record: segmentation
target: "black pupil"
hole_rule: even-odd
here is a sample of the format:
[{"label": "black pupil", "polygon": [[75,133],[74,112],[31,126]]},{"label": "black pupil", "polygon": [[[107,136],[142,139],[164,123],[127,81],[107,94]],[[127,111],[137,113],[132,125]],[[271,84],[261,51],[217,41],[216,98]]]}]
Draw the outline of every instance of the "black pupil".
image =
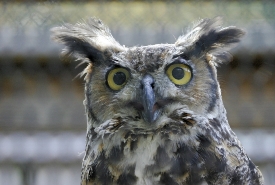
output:
[{"label": "black pupil", "polygon": [[126,80],[126,75],[122,72],[118,72],[114,74],[113,79],[114,83],[118,85],[122,85]]},{"label": "black pupil", "polygon": [[174,78],[179,80],[183,78],[184,76],[184,70],[183,69],[179,67],[175,67],[172,71],[172,75]]}]

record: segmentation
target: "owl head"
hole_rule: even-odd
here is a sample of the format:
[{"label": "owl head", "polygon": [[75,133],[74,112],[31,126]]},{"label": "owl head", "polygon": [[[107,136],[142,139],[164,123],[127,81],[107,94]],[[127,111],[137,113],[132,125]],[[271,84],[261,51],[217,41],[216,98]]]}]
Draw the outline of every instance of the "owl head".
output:
[{"label": "owl head", "polygon": [[[84,103],[88,117],[88,128],[99,128],[113,132],[120,128],[139,129],[155,130],[169,121],[178,110],[183,110],[193,112],[199,115],[210,117],[214,117],[224,111],[221,98],[220,88],[217,80],[216,65],[230,60],[230,54],[227,52],[233,44],[239,42],[240,37],[244,35],[243,31],[234,27],[221,27],[221,19],[219,18],[201,20],[193,26],[193,28],[184,35],[180,36],[176,42],[172,44],[160,44],[136,47],[126,47],[118,43],[112,36],[108,28],[99,19],[93,18],[86,22],[78,23],[75,25],[68,24],[53,29],[53,39],[65,45],[64,53],[68,55],[72,55],[82,62],[87,63],[87,67],[82,74],[85,75],[85,99]],[[114,120],[126,120],[128,121],[111,122]]]}]

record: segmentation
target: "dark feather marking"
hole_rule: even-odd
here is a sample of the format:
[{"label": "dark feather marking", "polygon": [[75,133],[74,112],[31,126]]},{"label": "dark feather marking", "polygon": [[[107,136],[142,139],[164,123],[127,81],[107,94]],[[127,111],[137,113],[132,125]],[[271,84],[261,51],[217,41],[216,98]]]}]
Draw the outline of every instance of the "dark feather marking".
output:
[{"label": "dark feather marking", "polygon": [[134,174],[135,170],[135,165],[134,165],[127,167],[124,171],[119,177],[117,181],[117,184],[122,185],[131,185],[136,183],[137,179],[138,178],[134,175],[135,173]]},{"label": "dark feather marking", "polygon": [[[203,178],[204,168],[201,168],[203,167],[199,165],[202,161],[198,154],[194,149],[191,154],[190,159],[188,158],[184,158],[184,160],[190,160],[190,167],[189,165],[190,170],[189,171],[189,175],[185,182],[188,185],[199,184],[204,180]],[[185,155],[184,152],[183,155]]]},{"label": "dark feather marking", "polygon": [[213,28],[208,32],[203,34],[199,39],[194,45],[194,48],[189,52],[188,56],[200,56],[202,53],[217,49],[217,48],[230,45],[230,44],[239,42],[240,40],[239,36],[240,37],[243,36],[244,32],[242,30],[235,28],[226,28],[223,30],[216,30]]},{"label": "dark feather marking", "polygon": [[236,43],[240,41],[240,36],[241,38],[244,34],[244,31],[240,29],[238,29],[234,27],[227,27],[227,28],[220,30],[219,30],[217,38],[217,42],[220,43],[224,44],[225,45],[230,45],[228,44]]},{"label": "dark feather marking", "polygon": [[218,121],[215,117],[214,119],[210,119],[209,122],[209,123],[215,130],[219,131],[221,128],[221,126],[219,120]]},{"label": "dark feather marking", "polygon": [[138,145],[138,138],[132,138],[132,140],[130,142],[130,151],[132,152],[136,150]]},{"label": "dark feather marking", "polygon": [[196,152],[196,151],[187,150],[187,151],[181,153],[178,157],[174,158],[172,162],[172,166],[169,172],[169,173],[179,177],[179,178],[184,177],[188,174],[185,184],[190,184],[190,185],[194,184],[198,184],[203,181],[203,177],[202,175],[204,168],[198,165],[202,162],[201,160],[198,156]]},{"label": "dark feather marking", "polygon": [[126,133],[124,137],[125,141],[126,142],[121,142],[121,149],[123,150],[125,146],[127,143],[128,141],[130,146],[130,151],[134,151],[137,147],[138,142],[138,138],[136,134],[134,134],[130,131]]},{"label": "dark feather marking", "polygon": [[[218,93],[218,87],[217,82],[213,81],[210,84],[210,93],[208,94],[211,94],[209,105],[207,111],[209,112],[214,111],[212,110],[216,107],[216,103],[217,101],[219,96]],[[209,72],[211,77],[209,78],[212,79],[216,79],[216,75],[214,71],[213,70],[213,66],[207,65],[208,72]]]},{"label": "dark feather marking", "polygon": [[254,184],[260,184],[260,183],[259,179],[261,178],[261,174],[259,172],[256,168],[255,164],[250,160],[249,161],[249,170],[250,168],[252,182],[254,182]]},{"label": "dark feather marking", "polygon": [[116,146],[112,148],[109,155],[108,160],[111,162],[117,163],[118,162],[124,157],[123,151],[123,147],[119,146]]},{"label": "dark feather marking", "polygon": [[88,132],[86,137],[87,141],[92,141],[97,137],[97,133],[95,132],[93,126]]},{"label": "dark feather marking", "polygon": [[190,172],[189,176],[185,182],[185,185],[196,185],[200,184],[204,181],[203,177],[200,172],[201,172],[201,169],[198,167],[194,168],[196,169],[192,168],[192,170]]},{"label": "dark feather marking", "polygon": [[170,163],[170,159],[171,160],[166,152],[166,148],[165,148],[161,146],[160,145],[157,149],[156,154],[154,158],[155,161],[158,167],[159,166],[161,168],[165,167],[166,165]]},{"label": "dark feather marking", "polygon": [[210,146],[211,145],[211,141],[206,137],[203,135],[198,135],[197,138],[198,136],[198,140],[200,143],[200,147],[206,148]]},{"label": "dark feather marking", "polygon": [[92,108],[91,107],[87,110],[89,111],[87,112],[89,117],[93,119],[95,121],[97,121],[98,120],[95,115]]},{"label": "dark feather marking", "polygon": [[160,183],[164,185],[178,185],[178,183],[177,183],[173,180],[174,179],[170,177],[169,174],[165,173],[162,173],[160,179]]},{"label": "dark feather marking", "polygon": [[88,173],[89,171],[88,175],[90,180],[94,180],[96,177],[96,164],[94,163],[88,167]]},{"label": "dark feather marking", "polygon": [[209,49],[207,48],[210,48],[213,43],[217,40],[217,37],[216,30],[211,30],[208,34],[204,35],[203,34],[197,42],[195,42],[194,47],[189,54],[189,56],[196,56],[198,57],[203,52],[207,50]]},{"label": "dark feather marking", "polygon": [[[207,182],[211,184],[211,182],[215,182],[219,177],[220,172],[221,173],[224,173],[226,168],[226,161],[224,160],[219,161],[217,158],[215,159],[214,160],[213,164],[208,164],[206,168],[208,169],[208,173],[205,179],[206,179]],[[213,159],[213,157],[208,157],[210,158],[206,158],[206,160],[211,159]],[[210,160],[209,163],[211,162]]]},{"label": "dark feather marking", "polygon": [[179,157],[177,157],[173,159],[172,160],[172,166],[169,172],[170,173],[178,176],[182,176],[187,173],[188,173],[190,169],[189,170],[190,163],[187,162],[189,161],[184,161],[184,159],[183,158],[178,156]]},{"label": "dark feather marking", "polygon": [[234,172],[233,172],[230,184],[233,185],[237,185],[242,184],[242,179],[241,181],[243,174],[241,173],[239,173],[238,166]]},{"label": "dark feather marking", "polygon": [[[221,133],[224,139],[231,138],[231,134],[226,130],[222,129],[220,122],[218,119],[214,118],[214,119],[209,120],[209,124],[216,130]],[[239,147],[237,144],[236,146],[239,148]]]},{"label": "dark feather marking", "polygon": [[249,161],[249,168],[252,173],[255,169],[255,166],[253,162],[250,160]]},{"label": "dark feather marking", "polygon": [[224,172],[226,169],[227,164],[226,163],[226,159],[222,158],[224,157],[218,158],[215,154],[213,150],[212,150],[208,147],[202,147],[200,146],[197,151],[201,158],[202,156],[203,160],[204,162],[205,160],[205,168],[207,171],[207,175],[205,178],[206,181],[211,184],[216,181],[216,179],[220,176],[217,174]]},{"label": "dark feather marking", "polygon": [[175,112],[173,112],[169,117],[174,120],[177,121],[181,122],[183,121],[186,125],[191,126],[193,126],[196,122],[192,117],[192,115],[188,113],[186,113],[178,114],[177,111]]},{"label": "dark feather marking", "polygon": [[[90,182],[94,182],[96,184],[98,183],[104,185],[108,185],[112,183],[113,179],[113,177],[108,168],[108,164],[106,159],[105,156],[104,152],[101,152],[99,156],[95,159],[91,165],[88,165],[87,172],[88,170],[88,179],[86,179]],[[83,173],[82,176],[84,175]]]},{"label": "dark feather marking", "polygon": [[126,140],[129,138],[131,138],[129,137],[133,134],[132,131],[130,131],[126,133],[124,137],[125,141]]},{"label": "dark feather marking", "polygon": [[[214,19],[205,19],[201,21],[198,25],[194,27],[194,29],[201,28],[199,32],[200,36],[199,37],[193,44],[185,53],[187,57],[197,57],[197,58],[208,52],[211,52],[217,59],[218,60],[213,62],[219,62],[226,61],[230,59],[230,54],[222,49],[228,50],[225,48],[229,48],[232,44],[239,42],[241,37],[244,35],[244,31],[240,29],[234,27],[230,27],[222,28],[218,25],[217,24],[220,20],[220,18],[216,18]],[[180,43],[179,45],[183,44],[184,43]]]},{"label": "dark feather marking", "polygon": [[[179,143],[178,146],[177,150],[174,152],[175,158],[172,159],[172,166],[170,170],[170,173],[177,175],[182,176],[191,171],[192,171],[191,168],[197,168],[198,164],[201,162],[197,154],[196,150],[195,150],[183,143]],[[195,170],[198,172],[199,169]]]},{"label": "dark feather marking", "polygon": [[94,47],[88,42],[75,37],[67,36],[60,36],[60,38],[59,38],[66,46],[65,50],[65,54],[72,54],[78,57],[78,55],[85,56],[83,57],[89,58],[90,62],[96,62],[104,60],[104,56],[102,52]]},{"label": "dark feather marking", "polygon": [[[214,150],[215,143],[213,143],[207,138],[217,137],[214,134],[213,130],[206,130],[205,134],[202,136],[203,135],[198,135],[198,139],[200,142],[199,149],[198,147],[197,151],[199,155],[205,162],[204,166],[207,172],[207,176],[205,178],[206,182],[211,184],[215,182],[219,176],[219,174],[225,172],[227,167],[226,160],[223,150],[222,149],[219,157],[215,153],[215,148]],[[219,121],[216,119],[212,119],[208,121],[210,125],[214,125],[212,128],[218,132],[222,132],[223,138],[226,138],[226,133],[223,133]]]},{"label": "dark feather marking", "polygon": [[166,152],[166,149],[164,147],[160,146],[157,149],[156,153],[154,157],[154,162],[155,160],[154,164],[147,165],[145,170],[148,172],[153,173],[151,174],[156,174],[161,172],[161,168],[162,169],[171,163],[171,160]]},{"label": "dark feather marking", "polygon": [[[98,120],[94,113],[91,104],[92,106],[91,99],[89,98],[85,98],[86,104],[85,106],[86,110],[87,115],[88,113],[89,118],[90,118],[97,122]],[[91,96],[91,92],[92,92],[90,88],[90,86],[86,85],[87,90],[86,93],[86,97],[90,97]]]}]

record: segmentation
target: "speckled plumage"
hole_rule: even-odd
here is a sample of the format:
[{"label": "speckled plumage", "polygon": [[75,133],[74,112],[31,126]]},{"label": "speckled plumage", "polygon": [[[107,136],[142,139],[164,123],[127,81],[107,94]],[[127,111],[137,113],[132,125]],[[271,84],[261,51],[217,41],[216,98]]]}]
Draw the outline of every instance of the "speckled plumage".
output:
[{"label": "speckled plumage", "polygon": [[[178,185],[183,184],[251,184],[263,184],[263,179],[261,173],[246,154],[236,136],[229,126],[222,100],[216,69],[217,64],[230,60],[230,56],[227,52],[231,45],[238,42],[244,32],[234,27],[222,28],[220,18],[200,20],[189,32],[178,39],[175,44],[163,44],[126,48],[114,40],[107,27],[98,19],[91,19],[87,22],[74,25],[68,24],[53,29],[53,39],[66,45],[65,54],[71,54],[80,60],[89,64],[83,73],[85,77],[85,98],[84,103],[88,119],[86,149],[82,167],[82,185],[95,184],[99,185],[104,184],[108,185],[115,184],[125,185],[160,184]],[[191,68],[192,74],[191,80],[185,85],[175,85],[166,75],[167,66],[175,63],[183,63]],[[106,78],[108,71],[118,66],[123,67],[129,71],[130,75],[129,79],[124,87],[117,91],[111,90],[107,83]],[[155,117],[152,122],[145,118],[145,105],[142,97],[145,75],[154,81],[149,83],[155,100],[152,110]]]}]

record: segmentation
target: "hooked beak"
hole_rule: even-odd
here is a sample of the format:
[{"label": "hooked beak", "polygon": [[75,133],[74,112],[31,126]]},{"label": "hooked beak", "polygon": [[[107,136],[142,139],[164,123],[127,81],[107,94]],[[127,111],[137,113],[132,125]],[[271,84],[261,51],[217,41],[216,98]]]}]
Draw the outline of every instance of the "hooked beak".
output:
[{"label": "hooked beak", "polygon": [[154,80],[152,76],[148,74],[146,75],[145,75],[141,82],[142,92],[142,98],[141,96],[142,101],[143,109],[144,107],[142,114],[143,118],[149,123],[153,123],[157,118],[159,114],[158,105],[157,107],[154,90]]}]

